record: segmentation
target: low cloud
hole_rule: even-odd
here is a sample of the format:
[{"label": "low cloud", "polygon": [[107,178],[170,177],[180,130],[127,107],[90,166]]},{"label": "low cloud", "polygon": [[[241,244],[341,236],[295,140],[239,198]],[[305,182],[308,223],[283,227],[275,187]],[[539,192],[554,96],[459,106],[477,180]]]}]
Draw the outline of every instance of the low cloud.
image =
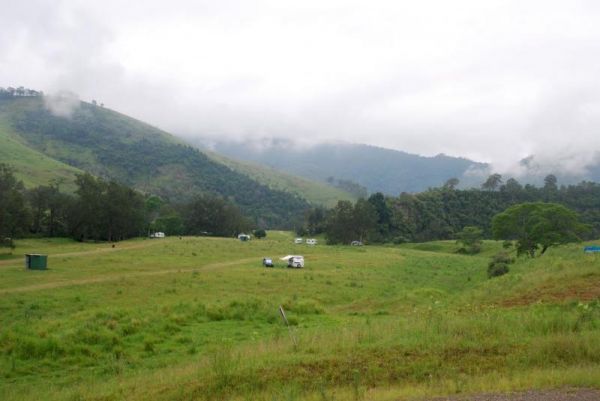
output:
[{"label": "low cloud", "polygon": [[62,91],[55,94],[48,95],[44,96],[44,103],[46,108],[54,115],[60,117],[67,118],[71,118],[73,112],[80,107],[81,102],[78,96],[71,92],[66,91]]},{"label": "low cloud", "polygon": [[[370,4],[335,0],[327,1],[286,2],[225,0],[221,2],[175,0],[167,7],[159,0],[126,3],[114,0],[98,3],[69,0],[32,0],[26,4],[15,2],[3,7],[5,25],[0,30],[0,86],[24,86],[51,92],[69,89],[87,100],[95,99],[109,107],[185,137],[212,140],[244,140],[260,138],[288,138],[293,143],[307,144],[325,141],[359,142],[431,156],[441,153],[491,163],[493,171],[521,177],[531,173],[519,161],[533,154],[536,169],[584,175],[589,164],[597,163],[600,144],[600,88],[596,83],[600,60],[600,8],[593,2],[576,0],[567,5],[564,1],[466,0],[451,3],[429,0],[408,4],[383,0]],[[68,114],[68,106],[54,111]]]}]

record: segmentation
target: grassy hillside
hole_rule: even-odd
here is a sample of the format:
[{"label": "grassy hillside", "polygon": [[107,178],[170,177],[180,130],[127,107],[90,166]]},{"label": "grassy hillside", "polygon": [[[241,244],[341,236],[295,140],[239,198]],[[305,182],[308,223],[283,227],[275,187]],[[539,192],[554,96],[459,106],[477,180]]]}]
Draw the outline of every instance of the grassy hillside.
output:
[{"label": "grassy hillside", "polygon": [[[81,102],[68,118],[53,115],[44,105],[42,98],[16,98],[12,99],[0,99],[0,127],[4,127],[13,138],[30,149],[42,154],[49,158],[98,176],[114,179],[143,191],[160,195],[171,200],[187,200],[197,193],[214,193],[234,201],[248,215],[267,225],[290,227],[301,217],[308,204],[305,200],[296,195],[273,189],[208,158],[205,154],[185,144],[168,134],[146,124],[107,109]],[[28,178],[31,170],[19,170],[20,176],[26,176],[29,181],[43,181],[47,170],[40,170],[38,178]],[[25,156],[13,155],[12,160],[23,160]],[[36,167],[40,163],[30,165]]]},{"label": "grassy hillside", "polygon": [[49,157],[40,152],[33,149],[24,144],[21,138],[16,134],[4,118],[0,114],[0,162],[7,163],[14,167],[16,177],[23,182],[25,186],[30,188],[41,185],[48,185],[52,179],[64,183],[60,186],[63,191],[73,191],[75,187],[74,182],[75,174],[83,171]]},{"label": "grassy hillside", "polygon": [[333,207],[340,200],[356,201],[356,198],[350,193],[318,181],[313,181],[290,174],[283,173],[280,171],[270,167],[250,162],[243,162],[227,158],[214,152],[204,151],[208,156],[238,172],[247,175],[251,178],[274,189],[296,194],[301,197],[316,205],[322,205],[328,207]]},{"label": "grassy hillside", "polygon": [[[0,265],[0,398],[7,401],[32,399],[65,400],[411,400],[429,396],[569,386],[600,388],[600,272],[598,256],[583,254],[581,244],[551,249],[542,258],[518,260],[508,275],[490,280],[485,275],[488,256],[502,247],[498,242],[485,242],[483,256],[455,255],[456,245],[448,241],[392,247],[294,246],[292,233],[269,232],[267,239],[243,243],[232,239],[194,238],[126,241],[112,248],[110,244],[84,244],[61,240],[27,240],[17,242],[16,255],[34,251],[49,253],[50,271],[24,271],[21,260],[6,256]],[[292,253],[306,256],[306,269],[263,268],[260,263],[263,256],[277,257]],[[284,306],[293,329],[289,333],[278,314],[278,305]]]}]

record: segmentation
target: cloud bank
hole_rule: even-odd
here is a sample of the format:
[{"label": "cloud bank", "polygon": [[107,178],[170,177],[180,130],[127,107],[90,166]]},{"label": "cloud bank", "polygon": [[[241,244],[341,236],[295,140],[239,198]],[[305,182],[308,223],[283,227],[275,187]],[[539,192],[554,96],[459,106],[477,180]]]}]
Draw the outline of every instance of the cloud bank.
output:
[{"label": "cloud bank", "polygon": [[0,86],[26,86],[50,93],[68,89],[86,100],[96,99],[113,108],[180,135],[235,139],[281,137],[310,142],[337,140],[366,143],[428,155],[444,153],[492,163],[496,171],[520,174],[520,160],[532,154],[538,166],[550,166],[565,172],[582,172],[588,164],[597,162],[600,145],[600,91],[596,80],[600,66],[600,7],[594,1],[432,1],[408,2],[386,1],[225,1],[131,1],[106,0],[100,3],[78,0],[13,2],[0,0],[4,16],[0,38]]}]

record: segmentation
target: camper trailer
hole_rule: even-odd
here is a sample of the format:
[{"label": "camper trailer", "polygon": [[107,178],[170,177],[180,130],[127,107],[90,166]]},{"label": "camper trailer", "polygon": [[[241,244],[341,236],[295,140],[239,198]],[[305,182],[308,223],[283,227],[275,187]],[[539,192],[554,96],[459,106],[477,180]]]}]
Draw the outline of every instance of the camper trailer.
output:
[{"label": "camper trailer", "polygon": [[281,258],[280,260],[287,261],[287,267],[290,268],[303,268],[304,266],[304,257],[299,255],[288,255],[286,256]]}]

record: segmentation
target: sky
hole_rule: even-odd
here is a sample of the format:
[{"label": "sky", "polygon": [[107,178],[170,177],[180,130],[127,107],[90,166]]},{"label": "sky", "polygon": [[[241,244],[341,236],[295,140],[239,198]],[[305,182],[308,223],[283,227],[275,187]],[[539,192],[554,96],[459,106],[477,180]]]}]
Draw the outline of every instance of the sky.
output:
[{"label": "sky", "polygon": [[577,173],[600,158],[600,3],[596,1],[518,0],[455,1],[253,0],[90,1],[86,0],[0,0],[0,86],[22,86],[54,93],[68,89],[87,101],[94,99],[113,109],[140,119],[180,136],[238,140],[278,137],[309,143],[338,140],[376,145],[424,155],[448,154],[491,163],[496,171],[518,173],[518,161],[533,154],[538,164]]}]

